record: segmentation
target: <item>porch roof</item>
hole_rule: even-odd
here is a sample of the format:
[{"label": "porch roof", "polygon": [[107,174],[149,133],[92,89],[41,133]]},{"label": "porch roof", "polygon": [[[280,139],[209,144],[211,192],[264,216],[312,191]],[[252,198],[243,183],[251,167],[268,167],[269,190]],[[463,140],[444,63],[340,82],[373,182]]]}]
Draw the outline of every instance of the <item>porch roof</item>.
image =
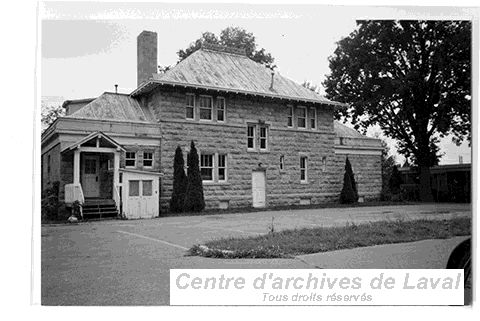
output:
[{"label": "porch roof", "polygon": [[65,148],[60,152],[64,152],[73,150],[88,142],[89,142],[94,139],[102,139],[115,148],[122,151],[125,151],[125,148],[114,140],[104,133],[100,131],[96,131],[86,136],[80,140],[73,144]]}]

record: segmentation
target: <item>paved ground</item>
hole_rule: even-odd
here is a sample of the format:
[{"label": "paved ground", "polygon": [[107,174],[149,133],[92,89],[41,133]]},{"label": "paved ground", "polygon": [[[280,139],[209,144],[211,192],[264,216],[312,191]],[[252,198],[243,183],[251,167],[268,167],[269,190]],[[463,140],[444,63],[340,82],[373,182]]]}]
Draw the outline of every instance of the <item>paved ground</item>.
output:
[{"label": "paved ground", "polygon": [[[359,223],[387,219],[437,219],[464,216],[471,217],[471,206],[463,204],[428,204],[420,205],[278,211],[187,217],[173,217],[148,220],[124,221],[105,221],[74,225],[62,225],[42,226],[42,305],[169,305],[169,269],[176,268],[312,268],[319,263],[303,256],[297,259],[223,260],[184,256],[186,250],[194,244],[198,244],[214,238],[230,236],[248,236],[266,233],[273,220],[276,230],[306,227],[343,225],[347,222]],[[420,260],[424,253],[431,253],[431,246],[421,244],[409,243],[407,252]],[[444,256],[421,262],[404,255],[404,262],[411,261],[432,268],[443,266]],[[348,260],[348,253],[336,262],[350,262],[348,268],[365,267],[365,262]],[[371,254],[371,268],[384,268],[377,255]],[[448,251],[454,240],[437,247],[439,252]],[[409,267],[399,262],[392,262],[388,267]],[[407,253],[400,248],[398,253]],[[336,260],[329,258],[333,265]]]}]

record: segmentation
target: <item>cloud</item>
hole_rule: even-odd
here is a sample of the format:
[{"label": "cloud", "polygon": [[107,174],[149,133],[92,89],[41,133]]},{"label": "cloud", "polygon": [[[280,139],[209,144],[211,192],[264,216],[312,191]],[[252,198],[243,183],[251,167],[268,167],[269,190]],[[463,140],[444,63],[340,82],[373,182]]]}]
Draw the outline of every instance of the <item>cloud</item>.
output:
[{"label": "cloud", "polygon": [[42,58],[69,58],[108,52],[124,39],[125,35],[124,29],[119,25],[108,21],[68,20],[44,20],[42,23]]}]

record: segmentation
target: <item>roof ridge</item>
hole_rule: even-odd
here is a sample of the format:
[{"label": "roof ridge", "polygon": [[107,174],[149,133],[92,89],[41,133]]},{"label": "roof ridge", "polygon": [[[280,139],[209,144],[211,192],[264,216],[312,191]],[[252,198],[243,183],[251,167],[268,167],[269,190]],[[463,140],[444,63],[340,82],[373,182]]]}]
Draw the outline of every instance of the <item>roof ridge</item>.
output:
[{"label": "roof ridge", "polygon": [[224,53],[237,54],[235,55],[247,56],[245,47],[230,46],[214,44],[210,43],[202,43],[200,49],[218,52]]}]

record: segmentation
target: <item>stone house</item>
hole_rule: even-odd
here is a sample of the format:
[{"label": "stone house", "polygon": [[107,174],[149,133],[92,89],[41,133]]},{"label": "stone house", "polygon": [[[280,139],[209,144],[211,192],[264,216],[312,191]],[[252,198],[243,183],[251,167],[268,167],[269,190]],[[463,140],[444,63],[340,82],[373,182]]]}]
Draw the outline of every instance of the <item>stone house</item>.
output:
[{"label": "stone house", "polygon": [[55,181],[60,181],[60,200],[69,205],[75,200],[81,201],[87,214],[122,215],[128,217],[154,217],[167,210],[172,189],[174,152],[177,146],[181,146],[186,156],[192,139],[198,148],[206,204],[207,208],[256,207],[269,207],[283,205],[300,205],[337,202],[342,188],[345,158],[349,156],[355,173],[361,200],[378,199],[381,191],[381,144],[379,140],[367,137],[335,121],[333,116],[335,108],[344,108],[341,103],[331,101],[248,58],[242,50],[206,45],[164,73],[157,74],[157,33],[144,31],[137,38],[137,60],[138,88],[129,94],[106,92],[94,99],[71,100],[64,103],[67,115],[56,120],[42,135],[42,190],[47,189]]}]

